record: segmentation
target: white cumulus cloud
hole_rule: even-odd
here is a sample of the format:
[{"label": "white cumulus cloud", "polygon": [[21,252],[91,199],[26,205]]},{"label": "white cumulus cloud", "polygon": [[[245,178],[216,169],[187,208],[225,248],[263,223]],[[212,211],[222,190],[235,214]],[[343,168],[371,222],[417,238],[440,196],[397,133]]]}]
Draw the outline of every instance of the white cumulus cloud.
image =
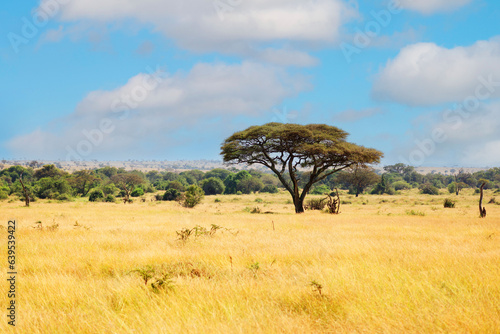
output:
[{"label": "white cumulus cloud", "polygon": [[[447,102],[461,102],[469,97],[479,95],[480,99],[500,97],[500,37],[496,37],[486,41],[479,41],[469,47],[457,47],[450,49],[445,48],[432,43],[419,43],[404,47],[395,58],[389,61],[377,76],[374,83],[372,93],[376,99],[396,102],[413,106],[423,106],[434,105]],[[490,81],[489,85],[483,82]],[[481,86],[487,87],[480,89]]]},{"label": "white cumulus cloud", "polygon": [[[307,44],[330,43],[337,40],[342,24],[357,15],[356,9],[341,0],[260,0],[244,1],[222,0],[184,0],[180,1],[166,0],[72,0],[61,6],[59,18],[67,22],[80,22],[115,23],[131,20],[173,39],[182,48],[201,52],[212,51],[241,55],[241,53],[250,50],[262,50],[263,54],[259,58],[267,58],[276,63],[276,56],[283,56],[288,64],[309,65],[315,63],[290,47],[284,47],[280,54],[272,53],[267,48],[268,43]],[[46,2],[54,0],[43,0],[40,8]],[[277,50],[283,47],[274,45]]]},{"label": "white cumulus cloud", "polygon": [[158,153],[148,151],[173,145],[176,134],[188,132],[190,137],[204,141],[215,139],[202,137],[216,135],[222,138],[215,138],[218,143],[234,129],[223,130],[230,126],[231,122],[239,117],[258,117],[270,112],[274,106],[279,105],[285,99],[311,87],[307,78],[296,75],[291,76],[281,68],[254,63],[245,62],[241,64],[197,64],[188,73],[180,72],[169,74],[156,71],[141,73],[131,78],[126,84],[113,90],[90,92],[79,104],[71,115],[55,121],[49,127],[38,129],[31,133],[14,138],[7,145],[10,150],[20,156],[28,156],[52,158],[76,158],[76,151],[82,159],[124,157],[134,153],[138,156],[153,156]]}]

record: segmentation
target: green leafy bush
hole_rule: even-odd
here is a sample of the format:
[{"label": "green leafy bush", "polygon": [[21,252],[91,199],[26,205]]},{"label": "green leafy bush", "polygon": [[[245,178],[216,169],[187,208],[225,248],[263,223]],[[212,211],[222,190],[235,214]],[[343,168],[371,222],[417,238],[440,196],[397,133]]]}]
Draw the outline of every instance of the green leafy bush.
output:
[{"label": "green leafy bush", "polygon": [[179,190],[172,188],[167,190],[166,191],[163,196],[163,200],[166,201],[175,201],[181,198],[181,193]]},{"label": "green leafy bush", "polygon": [[393,183],[392,182],[392,186],[396,191],[403,190],[411,189],[411,185],[404,181],[397,181]]},{"label": "green leafy bush", "polygon": [[144,190],[141,188],[136,188],[131,194],[132,197],[139,197],[144,195]]},{"label": "green leafy bush", "polygon": [[93,202],[100,201],[104,198],[104,194],[102,190],[94,190],[90,193],[89,197],[89,201]]},{"label": "green leafy bush", "polygon": [[200,182],[201,187],[206,195],[216,195],[221,194],[224,192],[225,188],[223,181],[218,178],[214,177],[210,177],[210,178],[204,180]]},{"label": "green leafy bush", "polygon": [[202,200],[204,196],[204,194],[203,190],[199,187],[195,185],[190,185],[187,189],[184,195],[184,199],[182,202],[183,207],[192,208],[199,204]]},{"label": "green leafy bush", "polygon": [[437,195],[439,195],[439,189],[436,187],[432,185],[427,183],[428,184],[421,185],[420,189],[422,194]]},{"label": "green leafy bush", "polygon": [[274,185],[265,185],[261,190],[260,192],[265,193],[269,193],[274,194],[279,192],[278,188]]},{"label": "green leafy bush", "polygon": [[116,199],[115,198],[113,195],[110,194],[106,196],[105,201],[106,202],[110,203],[114,203]]},{"label": "green leafy bush", "polygon": [[454,208],[455,206],[455,201],[452,200],[448,198],[447,197],[444,201],[444,208]]}]

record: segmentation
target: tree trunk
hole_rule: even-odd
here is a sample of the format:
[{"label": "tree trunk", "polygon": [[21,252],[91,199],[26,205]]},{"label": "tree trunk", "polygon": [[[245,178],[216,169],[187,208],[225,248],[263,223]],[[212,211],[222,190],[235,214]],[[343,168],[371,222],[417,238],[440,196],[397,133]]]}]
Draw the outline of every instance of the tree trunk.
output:
[{"label": "tree trunk", "polygon": [[29,193],[22,180],[22,173],[19,179],[19,180],[22,186],[24,195],[25,197],[25,206],[28,207],[30,206],[30,200]]},{"label": "tree trunk", "polygon": [[486,216],[486,211],[485,207],[482,206],[483,194],[483,189],[485,185],[485,183],[483,183],[480,188],[480,197],[479,206],[480,216],[481,218],[485,218]]},{"label": "tree trunk", "polygon": [[304,200],[299,197],[294,198],[295,212],[298,213],[304,213],[304,209],[303,204]]}]

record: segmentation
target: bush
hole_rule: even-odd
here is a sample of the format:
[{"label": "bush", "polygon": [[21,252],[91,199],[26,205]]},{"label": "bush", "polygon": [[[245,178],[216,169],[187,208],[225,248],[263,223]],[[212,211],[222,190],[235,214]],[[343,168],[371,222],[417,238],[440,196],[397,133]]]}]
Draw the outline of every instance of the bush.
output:
[{"label": "bush", "polygon": [[314,199],[309,199],[306,204],[306,208],[310,209],[311,210],[323,210],[326,204],[325,199],[318,199],[312,198]]},{"label": "bush", "polygon": [[425,184],[421,186],[421,192],[422,194],[437,195],[439,194],[439,189],[434,186],[430,184]]},{"label": "bush", "polygon": [[175,201],[181,198],[181,193],[179,190],[171,188],[173,189],[167,189],[163,196],[163,200],[166,201]]},{"label": "bush", "polygon": [[141,188],[136,188],[131,194],[132,197],[139,197],[144,195],[144,190]]},{"label": "bush", "polygon": [[72,199],[72,197],[70,195],[66,194],[62,194],[57,197],[57,200],[62,201],[71,201]]},{"label": "bush", "polygon": [[105,201],[106,202],[114,203],[115,201],[115,197],[112,195],[110,194],[106,196]]},{"label": "bush", "polygon": [[392,186],[396,191],[403,190],[411,189],[411,185],[404,181],[397,181],[393,183],[392,182]]},{"label": "bush", "polygon": [[90,193],[89,197],[89,201],[93,202],[100,201],[104,198],[104,193],[100,190],[94,190]]},{"label": "bush", "polygon": [[262,193],[269,193],[274,194],[279,192],[278,188],[274,185],[265,185],[261,190]]},{"label": "bush", "polygon": [[444,208],[454,208],[455,206],[455,201],[452,200],[448,198],[447,197],[444,201]]},{"label": "bush", "polygon": [[449,184],[447,188],[449,193],[451,194],[456,193],[457,187],[456,189],[456,184],[457,183],[453,182]]},{"label": "bush", "polygon": [[7,197],[9,197],[7,193],[3,191],[0,191],[0,200],[4,200],[9,198]]},{"label": "bush", "polygon": [[206,195],[214,195],[221,194],[224,192],[225,188],[223,181],[218,178],[214,177],[211,177],[202,181],[201,182],[201,187]]},{"label": "bush", "polygon": [[195,185],[190,185],[187,189],[184,195],[184,199],[182,203],[184,207],[192,208],[196,206],[196,205],[200,203],[204,196],[204,194],[203,190],[199,187]]}]

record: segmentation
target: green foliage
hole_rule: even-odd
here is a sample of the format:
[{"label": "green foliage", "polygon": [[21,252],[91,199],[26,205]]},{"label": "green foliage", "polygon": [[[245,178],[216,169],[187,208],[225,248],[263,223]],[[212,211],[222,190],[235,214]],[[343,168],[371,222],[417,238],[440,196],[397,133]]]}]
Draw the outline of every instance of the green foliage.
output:
[{"label": "green foliage", "polygon": [[225,186],[223,182],[220,178],[215,177],[212,177],[205,179],[200,182],[200,185],[206,195],[216,195],[221,194],[225,191]]},{"label": "green foliage", "polygon": [[108,194],[105,198],[105,200],[104,201],[109,203],[113,203],[117,200],[116,199],[112,194]]},{"label": "green foliage", "polygon": [[174,181],[169,181],[166,187],[165,186],[165,190],[174,189],[175,189],[181,192],[185,191],[185,187],[180,181],[176,180]]},{"label": "green foliage", "polygon": [[71,201],[74,199],[68,194],[60,194],[56,199],[59,201]]},{"label": "green foliage", "polygon": [[457,187],[456,183],[454,182],[453,182],[449,184],[447,188],[449,193],[453,194],[456,193]]},{"label": "green foliage", "polygon": [[89,195],[89,201],[93,202],[100,201],[105,198],[103,191],[99,189],[97,189],[92,191],[91,191]]},{"label": "green foliage", "polygon": [[311,194],[320,195],[327,193],[328,193],[332,190],[326,185],[323,184],[316,187],[315,186],[311,192]]},{"label": "green foliage", "polygon": [[9,196],[7,192],[3,191],[0,191],[0,200],[4,200],[8,199]]},{"label": "green foliage", "polygon": [[392,187],[397,191],[411,189],[411,185],[409,184],[405,181],[397,181],[393,183],[392,182]]},{"label": "green foliage", "polygon": [[101,188],[101,189],[105,195],[114,195],[120,190],[112,183],[108,183],[110,184],[103,185]]},{"label": "green foliage", "polygon": [[278,188],[274,185],[273,185],[267,184],[269,185],[265,185],[260,191],[262,193],[269,193],[274,194],[279,192]]},{"label": "green foliage", "polygon": [[214,177],[219,179],[222,181],[223,181],[232,173],[228,170],[220,168],[216,168],[204,174],[203,178],[206,179],[208,179]]},{"label": "green foliage", "polygon": [[188,208],[192,208],[199,204],[202,200],[204,196],[204,194],[203,189],[195,185],[190,185],[187,189],[184,195],[184,199],[182,203],[183,206]]},{"label": "green foliage", "polygon": [[371,192],[371,194],[379,194],[379,195],[383,194],[394,195],[395,192],[393,188],[389,186],[385,179],[385,175],[383,175],[381,179],[381,182],[375,185]]},{"label": "green foliage", "polygon": [[237,186],[237,190],[242,193],[245,194],[250,194],[254,192],[258,192],[264,187],[263,183],[259,178],[255,177],[249,177],[251,178],[246,178],[239,181],[238,180]]},{"label": "green foliage", "polygon": [[167,189],[163,196],[163,200],[166,201],[175,201],[181,198],[181,193],[179,190],[175,189]]},{"label": "green foliage", "polygon": [[444,201],[444,208],[454,208],[455,206],[455,201],[452,200],[448,198],[447,197]]},{"label": "green foliage", "polygon": [[52,177],[46,177],[39,180],[35,185],[35,192],[36,196],[42,199],[56,199],[59,195],[66,194],[70,194],[72,189],[66,179],[59,177],[56,178]]},{"label": "green foliage", "polygon": [[139,197],[144,195],[144,190],[142,188],[138,187],[139,188],[134,189],[131,194],[132,197]]},{"label": "green foliage", "polygon": [[434,186],[430,184],[426,183],[426,184],[420,186],[420,190],[422,194],[435,195],[439,195],[439,189]]}]

